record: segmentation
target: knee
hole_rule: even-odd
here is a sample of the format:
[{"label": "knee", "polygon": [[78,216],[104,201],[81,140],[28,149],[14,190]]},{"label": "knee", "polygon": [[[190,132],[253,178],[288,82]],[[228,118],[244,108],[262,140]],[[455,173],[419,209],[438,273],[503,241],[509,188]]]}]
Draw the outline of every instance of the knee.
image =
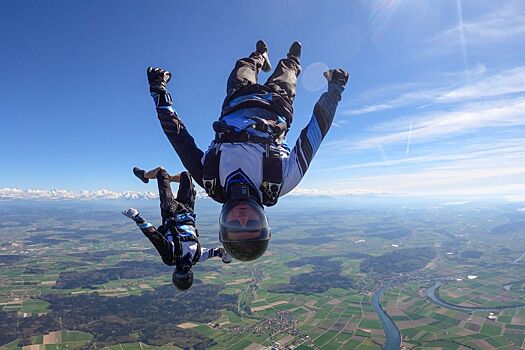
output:
[{"label": "knee", "polygon": [[185,180],[191,182],[192,180],[191,174],[187,171],[183,171],[180,175],[181,178],[181,182],[183,178]]},{"label": "knee", "polygon": [[166,170],[162,167],[159,167],[156,176],[157,180],[162,180],[168,177],[169,177],[169,175]]}]

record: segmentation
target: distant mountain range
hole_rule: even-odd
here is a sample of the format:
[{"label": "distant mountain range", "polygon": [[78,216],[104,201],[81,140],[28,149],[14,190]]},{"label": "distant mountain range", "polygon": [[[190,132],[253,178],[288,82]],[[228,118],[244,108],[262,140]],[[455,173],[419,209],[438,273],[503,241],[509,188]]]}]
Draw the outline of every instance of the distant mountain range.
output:
[{"label": "distant mountain range", "polygon": [[[121,192],[104,189],[91,191],[85,190],[74,191],[58,189],[46,190],[36,189],[0,188],[0,200],[4,201],[11,200],[104,200],[109,200],[142,199],[149,200],[158,198],[158,194],[153,192],[145,192],[125,191]],[[288,195],[293,196],[307,196],[311,197],[326,196],[340,196],[363,195],[382,195],[387,194],[366,190],[359,190],[327,191],[316,189],[305,189],[297,188]],[[197,192],[197,198],[208,198],[205,192],[202,190]]]}]

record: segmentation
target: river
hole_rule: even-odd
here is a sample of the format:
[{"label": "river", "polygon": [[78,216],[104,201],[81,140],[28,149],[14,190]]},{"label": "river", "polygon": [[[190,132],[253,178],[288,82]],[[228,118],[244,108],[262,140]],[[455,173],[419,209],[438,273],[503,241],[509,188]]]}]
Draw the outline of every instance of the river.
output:
[{"label": "river", "polygon": [[385,285],[379,290],[374,293],[372,299],[372,305],[379,318],[380,322],[385,334],[385,344],[383,347],[384,350],[399,350],[401,345],[401,336],[399,330],[395,324],[386,312],[385,312],[380,304],[380,300],[384,293],[389,286]]},{"label": "river", "polygon": [[525,252],[513,262],[513,264],[517,264],[518,263],[524,258],[525,258]]},{"label": "river", "polygon": [[426,290],[426,296],[434,302],[439,305],[445,307],[459,311],[469,312],[476,311],[492,311],[496,310],[509,309],[521,307],[525,307],[525,304],[494,307],[493,308],[475,307],[465,307],[457,305],[451,304],[441,299],[436,295],[436,291],[442,286],[442,282],[435,282],[432,286]]}]

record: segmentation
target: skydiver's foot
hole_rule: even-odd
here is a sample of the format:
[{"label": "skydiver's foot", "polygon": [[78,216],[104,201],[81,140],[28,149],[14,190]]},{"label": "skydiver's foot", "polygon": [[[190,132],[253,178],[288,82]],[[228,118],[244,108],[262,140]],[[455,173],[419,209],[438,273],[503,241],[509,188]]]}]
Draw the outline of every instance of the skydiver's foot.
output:
[{"label": "skydiver's foot", "polygon": [[287,55],[288,58],[295,57],[299,59],[301,55],[302,45],[300,42],[295,41],[292,44]]},{"label": "skydiver's foot", "polygon": [[268,72],[272,69],[268,54],[268,49],[267,45],[263,40],[259,40],[256,44],[256,52],[262,55],[264,59],[264,63],[263,64],[262,69],[264,72]]},{"label": "skydiver's foot", "polygon": [[147,183],[149,182],[149,179],[145,177],[145,170],[143,170],[137,167],[134,167],[133,170],[134,175],[142,181],[142,182]]}]

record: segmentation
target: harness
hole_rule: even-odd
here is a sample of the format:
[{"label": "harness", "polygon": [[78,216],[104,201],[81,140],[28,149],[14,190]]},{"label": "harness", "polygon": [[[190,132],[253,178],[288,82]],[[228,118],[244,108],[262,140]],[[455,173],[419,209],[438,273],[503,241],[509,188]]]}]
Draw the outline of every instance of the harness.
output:
[{"label": "harness", "polygon": [[[265,149],[263,156],[263,180],[260,189],[262,193],[262,204],[265,206],[272,206],[276,204],[280,193],[282,182],[282,163],[279,150],[268,143],[263,144]],[[226,202],[227,198],[223,187],[220,182],[219,173],[221,152],[220,147],[221,142],[217,143],[217,138],[213,149],[211,149],[206,153],[203,166],[203,180],[204,188],[209,196],[220,203]],[[249,142],[242,139],[242,137],[229,142]],[[228,135],[231,137],[234,135]]]},{"label": "harness", "polygon": [[177,214],[171,219],[167,221],[162,230],[160,228],[157,230],[163,234],[169,230],[172,234],[174,246],[173,263],[174,265],[178,263],[183,256],[182,242],[197,242],[197,247],[196,252],[192,259],[192,265],[196,264],[200,258],[201,254],[201,245],[198,239],[198,232],[195,228],[195,233],[197,237],[193,235],[188,233],[184,230],[180,228],[185,225],[190,225],[194,227],[195,223],[195,215],[192,213],[180,213],[182,214]]}]

